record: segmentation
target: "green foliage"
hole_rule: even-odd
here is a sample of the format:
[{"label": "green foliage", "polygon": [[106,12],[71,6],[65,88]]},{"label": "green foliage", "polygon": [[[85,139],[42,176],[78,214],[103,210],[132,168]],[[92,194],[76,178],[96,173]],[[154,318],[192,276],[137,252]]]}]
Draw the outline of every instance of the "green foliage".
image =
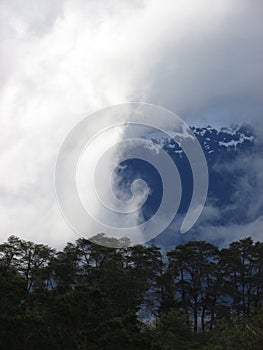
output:
[{"label": "green foliage", "polygon": [[[164,256],[157,246],[141,246],[127,247],[125,239],[109,239],[102,234],[94,237],[93,242],[82,238],[75,243],[68,243],[62,251],[57,252],[47,246],[22,240],[15,236],[11,236],[8,241],[0,244],[0,349],[20,350],[47,349],[109,350],[114,349],[141,350],[191,350],[198,349],[209,350],[262,349],[263,337],[263,243],[253,241],[249,238],[233,243],[227,248],[220,250],[212,244],[202,241],[194,241],[178,246]],[[95,243],[107,243],[108,248]]]},{"label": "green foliage", "polygon": [[216,328],[212,331],[208,338],[207,343],[201,350],[262,350],[263,338],[263,312],[260,310],[259,314],[251,318],[244,316],[235,322],[231,322],[224,320],[219,321]]},{"label": "green foliage", "polygon": [[191,346],[193,341],[193,337],[190,325],[187,322],[187,318],[184,312],[177,309],[169,311],[168,313],[162,315],[156,322],[152,330],[154,334],[154,339],[157,344],[158,342],[162,350],[173,350],[175,349],[180,350],[187,350]]}]

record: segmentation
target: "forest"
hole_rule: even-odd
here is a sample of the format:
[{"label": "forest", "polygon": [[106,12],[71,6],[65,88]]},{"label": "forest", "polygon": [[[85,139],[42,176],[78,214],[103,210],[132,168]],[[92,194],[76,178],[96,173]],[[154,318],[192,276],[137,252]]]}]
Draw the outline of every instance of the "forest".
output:
[{"label": "forest", "polygon": [[190,241],[165,253],[157,246],[135,246],[127,247],[125,240],[113,241],[119,248],[107,248],[96,243],[108,239],[102,234],[97,236],[91,241],[80,237],[75,243],[68,243],[61,252],[48,246],[23,240],[16,236],[10,236],[6,242],[0,244],[0,349],[7,350],[61,350],[119,350],[191,350],[195,349],[208,350],[258,350],[263,349],[263,242],[254,242],[250,237],[231,243],[228,247],[220,249],[213,244],[203,241]]}]

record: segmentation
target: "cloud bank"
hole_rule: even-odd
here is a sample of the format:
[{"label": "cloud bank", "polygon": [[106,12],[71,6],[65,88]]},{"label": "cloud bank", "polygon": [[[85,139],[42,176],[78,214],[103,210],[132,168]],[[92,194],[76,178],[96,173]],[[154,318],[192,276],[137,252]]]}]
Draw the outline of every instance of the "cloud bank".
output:
[{"label": "cloud bank", "polygon": [[5,240],[11,234],[17,234],[25,238],[60,246],[68,240],[77,238],[65,223],[57,207],[54,190],[53,179],[56,156],[65,136],[84,115],[104,106],[122,102],[138,100],[159,104],[170,109],[191,123],[211,123],[219,125],[245,121],[254,124],[260,122],[263,104],[263,69],[263,40],[262,1],[234,1],[200,0],[176,1],[168,0],[164,3],[156,0],[123,2],[119,0],[76,1],[70,0],[45,0],[33,1],[12,0],[0,3],[0,48],[1,52],[0,119],[1,126],[0,221],[0,241]]}]

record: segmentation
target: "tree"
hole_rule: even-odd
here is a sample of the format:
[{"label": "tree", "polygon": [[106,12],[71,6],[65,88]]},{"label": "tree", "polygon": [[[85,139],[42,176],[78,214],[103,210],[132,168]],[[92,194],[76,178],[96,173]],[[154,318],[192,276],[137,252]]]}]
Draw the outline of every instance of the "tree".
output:
[{"label": "tree", "polygon": [[[179,245],[165,256],[157,246],[120,246],[116,248],[102,246],[81,237],[75,244],[69,242],[62,251],[56,251],[47,246],[23,240],[15,236],[10,236],[8,241],[0,244],[0,348],[16,350],[78,349],[82,350],[127,349],[163,350],[198,349],[209,350],[262,349],[263,333],[263,243],[255,242],[250,238],[231,243],[229,247],[220,250],[212,244],[202,241],[191,241],[183,245]],[[102,235],[103,240],[109,239]]]},{"label": "tree", "polygon": [[256,317],[250,318],[247,316],[241,316],[238,321],[232,320],[226,320],[222,319],[217,323],[217,327],[211,332],[206,341],[206,345],[202,346],[202,350],[261,350],[263,341],[263,313],[261,309]]},{"label": "tree", "polygon": [[187,321],[187,317],[184,312],[176,309],[171,309],[168,313],[164,314],[149,328],[148,332],[152,333],[152,342],[159,346],[162,350],[188,350],[193,345],[194,339],[193,334],[192,336],[191,328]]},{"label": "tree", "polygon": [[236,313],[238,318],[242,315],[250,316],[251,312],[256,312],[257,304],[262,301],[262,254],[263,252],[262,243],[254,244],[251,238],[247,238],[236,242],[231,243],[229,248],[223,249],[220,254],[221,258],[220,265],[223,276],[222,287],[222,294],[225,294],[226,304],[231,307],[232,312]]},{"label": "tree", "polygon": [[177,305],[185,311],[188,319],[193,318],[194,328],[196,334],[198,330],[198,315],[201,319],[201,328],[204,333],[207,319],[207,312],[210,311],[210,329],[214,322],[215,309],[217,298],[217,293],[219,285],[219,274],[217,270],[218,254],[218,249],[212,244],[201,241],[192,242],[177,246],[176,249],[167,254],[169,260],[168,265],[168,273],[171,279],[170,284],[170,292],[173,294],[168,297],[173,301],[177,300]]}]

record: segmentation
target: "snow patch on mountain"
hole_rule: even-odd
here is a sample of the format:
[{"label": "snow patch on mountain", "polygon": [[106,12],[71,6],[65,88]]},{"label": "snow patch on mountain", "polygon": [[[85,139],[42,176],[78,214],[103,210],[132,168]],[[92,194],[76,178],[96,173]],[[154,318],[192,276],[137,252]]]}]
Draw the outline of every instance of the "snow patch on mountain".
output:
[{"label": "snow patch on mountain", "polygon": [[[205,127],[192,127],[191,129],[194,133],[203,147],[205,151],[209,154],[213,153],[215,149],[220,151],[226,149],[232,150],[236,150],[240,146],[246,142],[253,144],[255,140],[255,137],[252,132],[249,128],[233,126],[228,128],[226,127],[218,129],[210,126]],[[169,135],[163,132],[150,132],[144,135],[143,139],[149,140],[163,148],[169,149],[173,149],[175,153],[182,154],[182,150],[179,142],[175,142],[171,135],[177,136],[175,132],[169,131]]]}]

